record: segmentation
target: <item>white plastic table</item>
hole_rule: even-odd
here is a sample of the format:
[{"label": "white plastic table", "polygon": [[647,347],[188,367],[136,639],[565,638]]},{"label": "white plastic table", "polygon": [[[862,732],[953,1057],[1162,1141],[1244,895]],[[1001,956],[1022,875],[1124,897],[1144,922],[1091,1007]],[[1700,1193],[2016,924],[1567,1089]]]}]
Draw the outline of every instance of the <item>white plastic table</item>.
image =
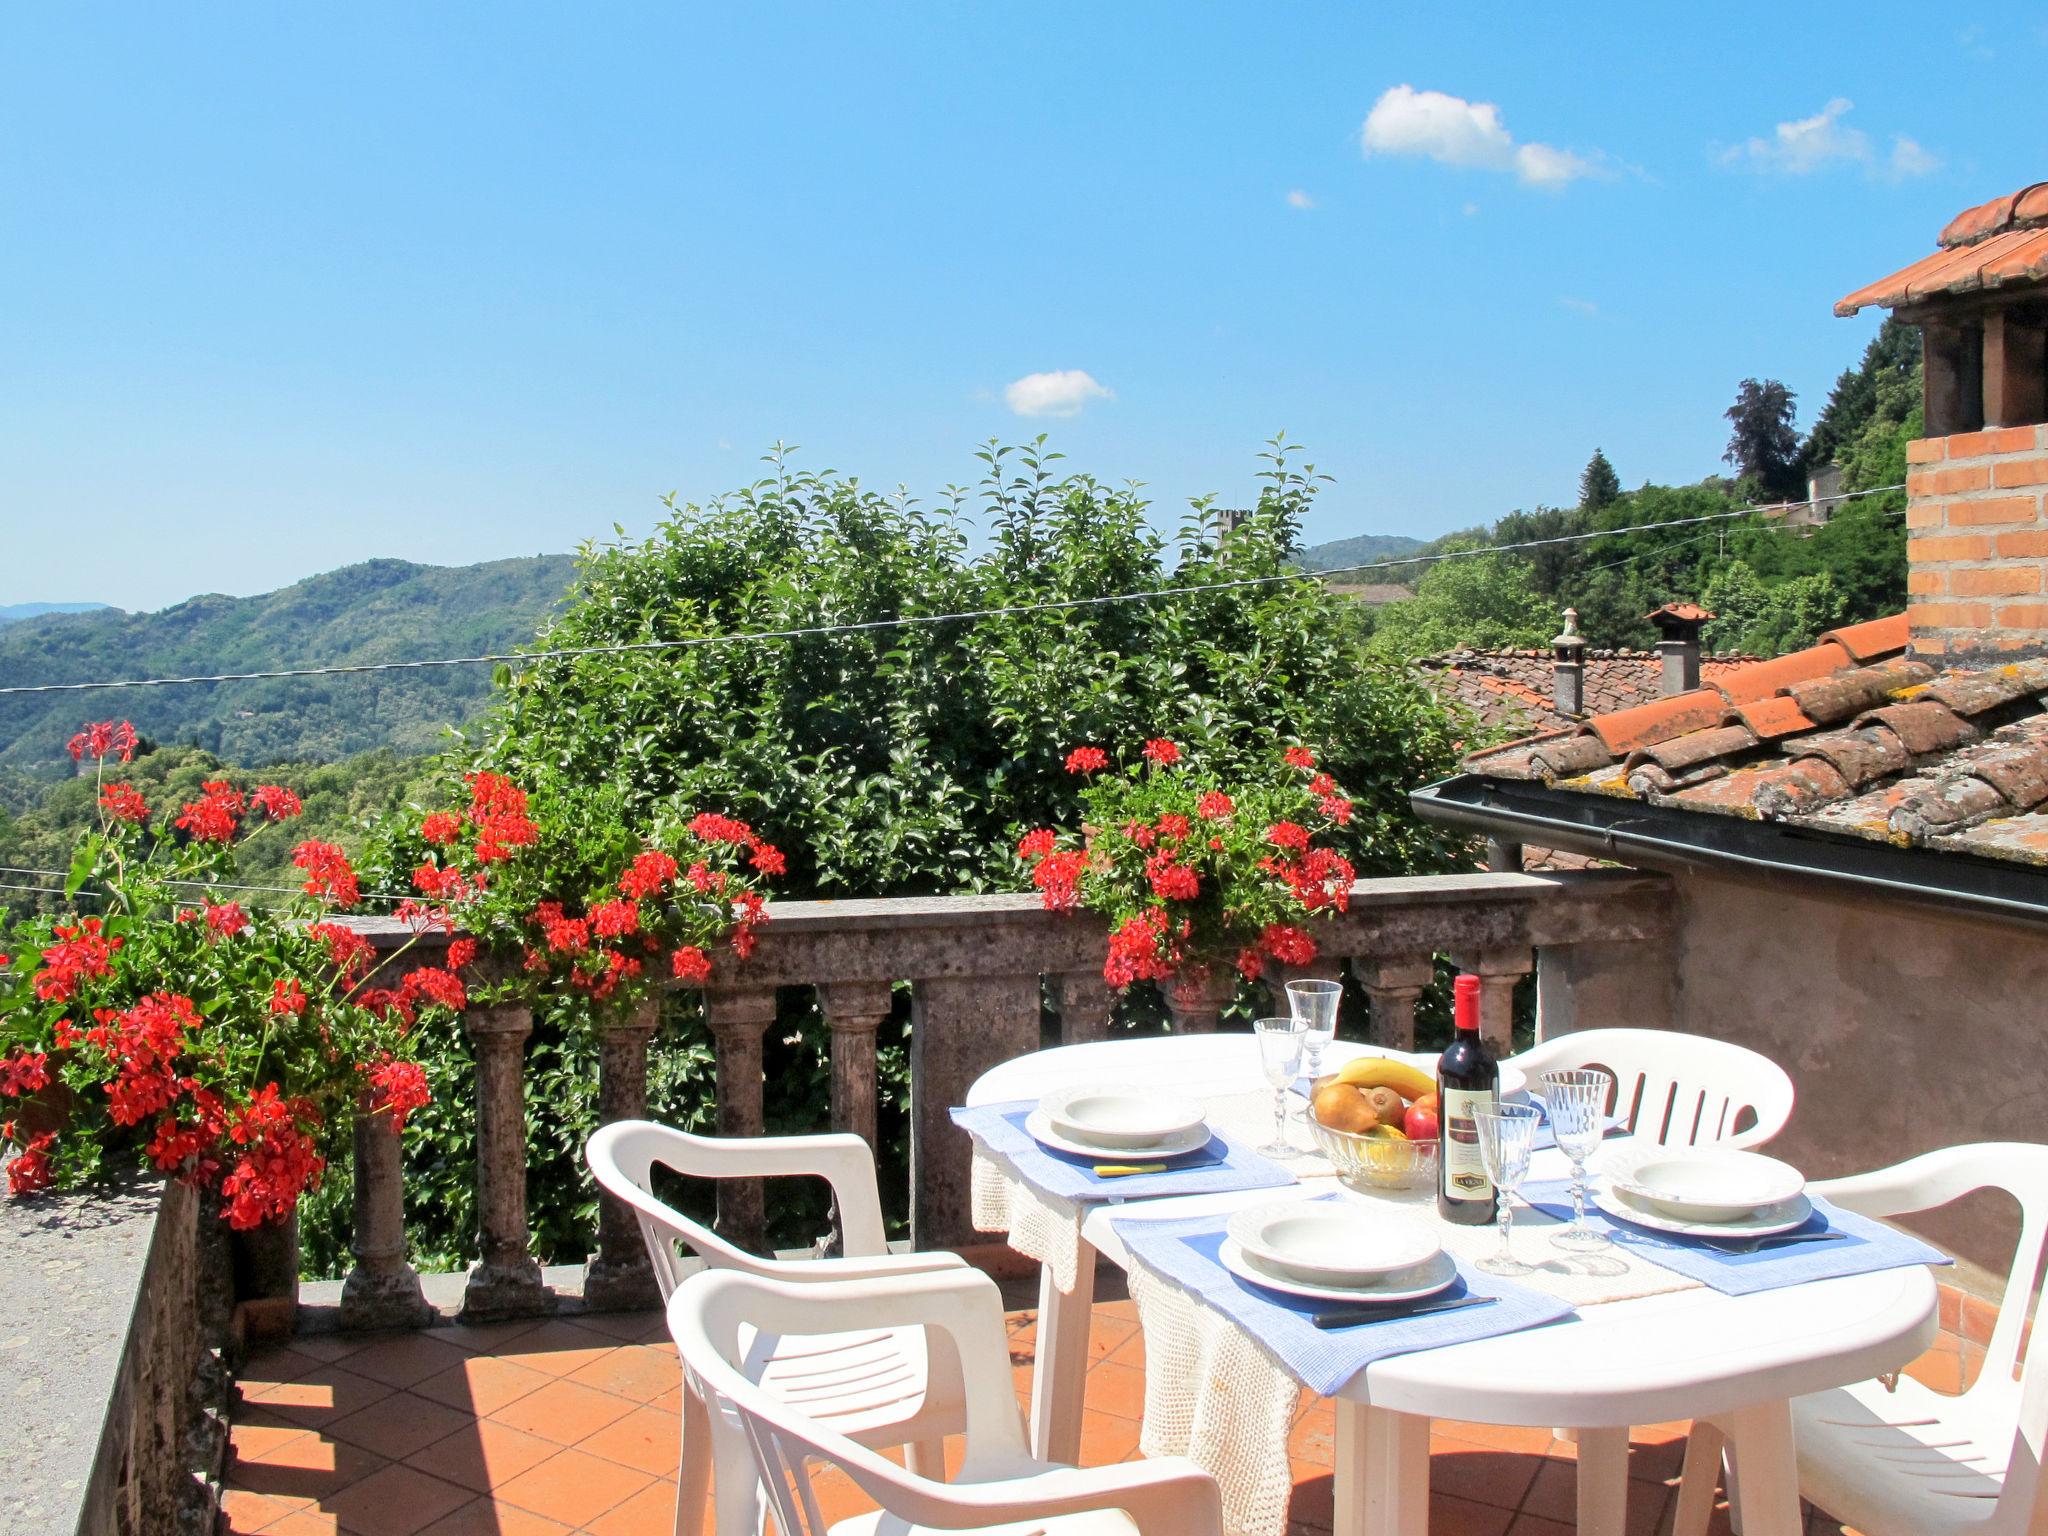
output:
[{"label": "white plastic table", "polygon": [[[1734,1297],[1701,1287],[1582,1308],[1577,1318],[1558,1325],[1380,1360],[1356,1376],[1337,1396],[1334,1536],[1425,1536],[1428,1521],[1430,1424],[1433,1419],[1575,1429],[1578,1433],[1578,1530],[1582,1536],[1618,1536],[1624,1530],[1629,1426],[1712,1416],[1743,1446],[1737,1510],[1746,1536],[1797,1536],[1801,1529],[1789,1399],[1897,1370],[1926,1349],[1936,1335],[1936,1287],[1927,1268],[1915,1266]],[[1085,1219],[1073,1291],[1063,1292],[1042,1272],[1031,1415],[1034,1455],[1077,1461],[1096,1256],[1128,1266],[1114,1220],[1184,1217],[1328,1191],[1328,1180],[1314,1179],[1291,1187],[1099,1205]],[[1240,1093],[1261,1082],[1254,1039],[1244,1033],[1118,1040],[1042,1051],[1001,1064],[973,1084],[968,1105],[1036,1098],[1057,1087],[1090,1082],[1134,1082],[1204,1097]],[[1539,1153],[1533,1178],[1559,1177],[1567,1170],[1559,1153]],[[1370,1050],[1338,1041],[1325,1054],[1326,1066]]]}]

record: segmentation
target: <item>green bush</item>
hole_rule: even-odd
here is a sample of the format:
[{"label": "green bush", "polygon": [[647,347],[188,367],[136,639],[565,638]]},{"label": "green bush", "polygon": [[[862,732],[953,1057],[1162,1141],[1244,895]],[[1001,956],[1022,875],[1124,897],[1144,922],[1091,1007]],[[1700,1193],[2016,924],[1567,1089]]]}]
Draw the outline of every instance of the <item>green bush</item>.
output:
[{"label": "green bush", "polygon": [[[1077,786],[1061,764],[1079,743],[1133,749],[1147,737],[1172,736],[1227,776],[1298,738],[1356,798],[1354,817],[1329,840],[1365,876],[1451,868],[1463,846],[1409,813],[1408,791],[1453,769],[1462,728],[1408,670],[1366,658],[1361,610],[1311,580],[1223,586],[1284,572],[1317,481],[1275,440],[1255,508],[1227,519],[1198,501],[1171,538],[1154,532],[1141,490],[1058,473],[1042,442],[981,452],[984,535],[977,541],[965,490],[932,509],[836,474],[800,472],[776,453],[769,478],[701,507],[677,503],[649,539],[586,547],[568,606],[534,644],[545,650],[799,631],[788,638],[539,659],[500,676],[501,702],[442,771],[483,765],[511,776],[620,784],[647,807],[668,799],[745,818],[789,856],[777,897],[932,894],[1026,887],[1013,847],[1022,829],[1072,820]],[[596,1050],[583,1031],[542,1018],[529,1059],[530,1207],[538,1252],[549,1262],[579,1260],[590,1246],[595,1202],[579,1149],[595,1122]],[[471,1090],[463,1047],[448,1045],[407,1167],[415,1242],[429,1260],[453,1264],[473,1247]],[[825,1039],[811,1002],[793,997],[769,1043],[770,1129],[820,1129],[829,1099]],[[651,1113],[682,1126],[711,1118],[710,1043],[689,999],[676,998],[656,1045]],[[883,1036],[883,1188],[893,1214],[904,1204],[903,1001]],[[346,1249],[341,1197],[306,1217],[309,1264],[333,1265]],[[815,1236],[819,1205],[778,1206],[778,1241]],[[374,881],[404,880],[407,850],[396,836]],[[944,614],[1072,601],[1064,610],[949,619]],[[1095,605],[1094,598],[1155,588],[1179,593],[1161,600]],[[933,622],[823,635],[816,628],[907,618]],[[1133,1012],[1148,1018],[1157,1000],[1133,998]]]}]

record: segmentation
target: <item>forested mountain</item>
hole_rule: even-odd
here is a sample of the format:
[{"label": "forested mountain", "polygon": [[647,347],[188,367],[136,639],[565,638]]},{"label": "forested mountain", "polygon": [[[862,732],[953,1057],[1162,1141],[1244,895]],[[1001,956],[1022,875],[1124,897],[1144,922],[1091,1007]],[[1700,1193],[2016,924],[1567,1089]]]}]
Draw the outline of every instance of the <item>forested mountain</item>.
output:
[{"label": "forested mountain", "polygon": [[67,603],[30,602],[0,606],[0,626],[50,614],[80,613],[104,609],[110,605],[98,603]]},{"label": "forested mountain", "polygon": [[[554,554],[451,569],[382,558],[331,572],[249,599],[207,594],[152,614],[110,610],[31,617],[0,627],[0,685],[244,672],[503,652],[527,643],[560,602],[574,574],[574,556]],[[432,750],[447,724],[464,722],[488,702],[491,667],[472,667],[79,693],[0,695],[0,767],[40,778],[61,777],[72,768],[63,746],[85,718],[128,717],[154,743],[194,745],[231,763],[254,767],[280,762],[324,763],[379,747],[405,754]]]},{"label": "forested mountain", "polygon": [[[1295,557],[1295,563],[1307,570],[1321,571],[1398,558],[1422,549],[1424,541],[1407,536],[1366,534],[1319,544],[1300,551]],[[1359,580],[1371,582],[1397,580],[1397,576],[1366,573]]]}]

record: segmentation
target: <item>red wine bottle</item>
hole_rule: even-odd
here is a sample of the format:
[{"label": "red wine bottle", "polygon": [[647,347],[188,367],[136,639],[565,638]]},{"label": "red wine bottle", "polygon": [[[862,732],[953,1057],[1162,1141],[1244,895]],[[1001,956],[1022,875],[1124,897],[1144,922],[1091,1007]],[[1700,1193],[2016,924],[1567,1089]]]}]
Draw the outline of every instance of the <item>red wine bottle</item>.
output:
[{"label": "red wine bottle", "polygon": [[1455,1039],[1440,1057],[1438,1068],[1440,1141],[1437,1206],[1442,1219],[1458,1224],[1483,1225],[1496,1221],[1497,1192],[1484,1167],[1473,1110],[1498,1104],[1499,1067],[1480,1036],[1479,1025],[1480,977],[1460,973],[1454,983]]}]

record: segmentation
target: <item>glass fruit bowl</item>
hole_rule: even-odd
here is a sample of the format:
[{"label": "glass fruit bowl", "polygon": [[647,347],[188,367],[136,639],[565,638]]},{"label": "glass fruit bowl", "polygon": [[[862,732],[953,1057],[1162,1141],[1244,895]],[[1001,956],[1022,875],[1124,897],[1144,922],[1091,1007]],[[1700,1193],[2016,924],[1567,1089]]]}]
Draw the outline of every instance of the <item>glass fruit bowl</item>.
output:
[{"label": "glass fruit bowl", "polygon": [[[1347,1182],[1374,1189],[1412,1190],[1435,1185],[1439,1145],[1434,1139],[1423,1141],[1350,1132],[1323,1125],[1309,1108],[1307,1118],[1317,1149]],[[1311,1086],[1310,1105],[1316,1092],[1339,1079],[1333,1072],[1316,1078]]]}]

